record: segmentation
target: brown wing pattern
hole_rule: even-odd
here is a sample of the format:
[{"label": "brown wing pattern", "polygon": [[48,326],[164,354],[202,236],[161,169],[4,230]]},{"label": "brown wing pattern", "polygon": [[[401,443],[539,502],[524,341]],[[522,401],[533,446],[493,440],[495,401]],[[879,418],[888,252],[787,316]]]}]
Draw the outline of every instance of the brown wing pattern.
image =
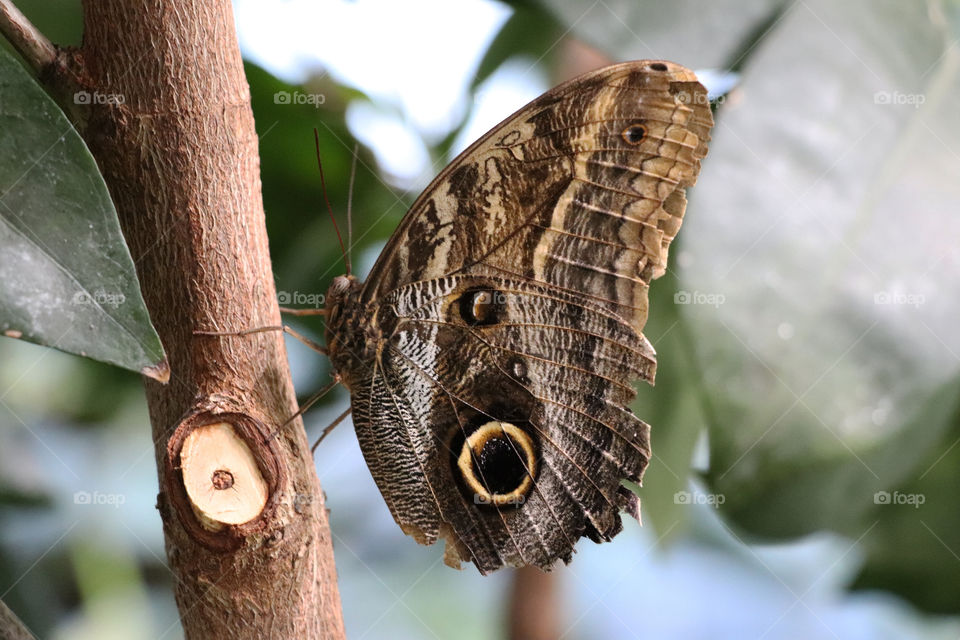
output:
[{"label": "brown wing pattern", "polygon": [[685,206],[684,188],[694,184],[712,123],[705,92],[690,71],[666,61],[641,61],[601,69],[550,91],[505,121],[454,161],[415,203],[374,268],[366,285],[327,318],[332,362],[351,389],[356,430],[366,461],[391,511],[403,529],[424,544],[447,538],[447,562],[472,561],[484,573],[506,565],[533,564],[547,569],[559,558],[568,561],[580,536],[607,541],[621,529],[619,510],[637,511],[636,496],[620,485],[623,479],[639,482],[650,455],[649,428],[627,408],[634,396],[633,379],[654,380],[655,353],[641,333],[647,312],[647,285],[664,272],[669,244],[679,228]]}]

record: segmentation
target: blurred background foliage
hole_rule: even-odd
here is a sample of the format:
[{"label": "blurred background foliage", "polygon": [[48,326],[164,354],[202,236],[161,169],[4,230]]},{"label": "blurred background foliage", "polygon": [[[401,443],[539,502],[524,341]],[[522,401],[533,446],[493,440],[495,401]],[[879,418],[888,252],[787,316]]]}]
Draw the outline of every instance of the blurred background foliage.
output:
[{"label": "blurred background foliage", "polygon": [[[644,528],[633,523],[610,545],[583,543],[572,565],[554,572],[562,584],[565,637],[956,638],[960,632],[960,447],[958,318],[960,165],[960,5],[954,1],[615,0],[494,3],[261,2],[236,0],[235,7],[260,142],[264,199],[277,287],[287,306],[314,306],[343,264],[320,189],[311,129],[318,128],[327,192],[343,230],[347,203],[352,202],[354,270],[363,275],[415,196],[455,153],[495,123],[554,83],[610,60],[669,58],[697,70],[717,100],[714,138],[666,276],[653,285],[647,334],[659,352],[657,387],[640,389],[635,411],[653,426],[654,458],[642,489]],[[137,375],[11,339],[0,342],[0,595],[41,638],[180,637],[170,574],[165,567],[148,422]],[[364,466],[350,426],[342,426],[318,449],[317,468],[328,497],[348,634],[352,638],[489,638],[501,633],[509,572],[486,578],[442,567],[440,548],[419,548],[395,526]],[[19,7],[58,44],[77,44],[82,36],[78,1],[19,0]],[[324,383],[329,365],[298,343],[287,344],[301,398]],[[315,436],[348,402],[341,393],[307,416],[308,433]],[[313,337],[323,336],[319,318],[293,322]],[[355,139],[360,141],[354,192],[348,192]]]}]

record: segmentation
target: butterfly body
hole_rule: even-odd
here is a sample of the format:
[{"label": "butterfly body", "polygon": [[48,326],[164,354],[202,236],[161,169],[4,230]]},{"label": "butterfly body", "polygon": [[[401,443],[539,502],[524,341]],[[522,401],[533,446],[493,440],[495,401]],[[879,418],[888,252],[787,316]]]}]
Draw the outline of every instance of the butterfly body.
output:
[{"label": "butterfly body", "polygon": [[364,372],[376,358],[376,351],[382,339],[382,332],[376,323],[364,320],[364,309],[360,299],[362,284],[352,276],[338,276],[333,280],[326,294],[326,340],[328,355],[344,386],[351,392],[362,382]]},{"label": "butterfly body", "polygon": [[704,89],[687,69],[664,61],[640,61],[603,68],[554,89],[517,112],[459,156],[418,199],[383,252],[365,285],[348,276],[336,278],[328,293],[326,342],[333,366],[350,391],[355,428],[367,464],[397,523],[422,544],[446,538],[448,564],[471,561],[484,573],[505,565],[550,567],[558,559],[569,560],[579,537],[607,541],[621,530],[620,510],[638,515],[638,499],[621,481],[639,482],[650,456],[649,427],[629,410],[635,379],[654,380],[655,352],[641,332],[647,315],[647,284],[665,270],[667,247],[678,229],[685,205],[684,188],[694,183],[712,123]]}]

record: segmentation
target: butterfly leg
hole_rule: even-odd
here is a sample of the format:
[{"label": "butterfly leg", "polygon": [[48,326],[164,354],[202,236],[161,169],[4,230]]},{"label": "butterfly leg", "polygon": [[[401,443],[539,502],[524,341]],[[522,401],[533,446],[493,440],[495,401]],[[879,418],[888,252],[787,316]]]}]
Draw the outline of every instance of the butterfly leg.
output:
[{"label": "butterfly leg", "polygon": [[296,316],[307,316],[326,315],[326,308],[291,308],[282,306],[278,309],[283,313]]},{"label": "butterfly leg", "polygon": [[311,452],[314,453],[317,448],[324,438],[352,412],[352,407],[347,407],[349,408],[339,416],[330,424],[326,427],[311,448]]},{"label": "butterfly leg", "polygon": [[[302,416],[305,412],[334,388],[341,382],[339,375],[334,375],[333,380],[304,402],[297,411],[282,423],[268,438],[273,439],[289,424],[298,417]],[[345,414],[336,420],[333,426],[347,415]]]},{"label": "butterfly leg", "polygon": [[[313,350],[323,355],[328,355],[328,351],[325,347],[301,334],[287,325],[282,326],[284,332],[298,340]],[[338,378],[336,382],[340,382]]]}]

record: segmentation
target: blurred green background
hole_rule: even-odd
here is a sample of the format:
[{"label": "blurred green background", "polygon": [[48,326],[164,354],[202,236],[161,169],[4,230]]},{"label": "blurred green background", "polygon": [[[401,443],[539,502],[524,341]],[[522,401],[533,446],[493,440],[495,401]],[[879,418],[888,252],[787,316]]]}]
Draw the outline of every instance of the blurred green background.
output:
[{"label": "blurred green background", "polygon": [[[642,387],[634,411],[653,426],[654,458],[641,491],[644,527],[630,521],[611,544],[582,543],[571,566],[560,568],[564,638],[951,638],[960,637],[960,415],[960,335],[956,330],[960,284],[960,3],[913,0],[725,0],[408,3],[235,0],[234,6],[260,140],[263,190],[277,289],[287,306],[312,306],[344,267],[320,191],[311,130],[318,127],[329,197],[343,225],[353,146],[361,142],[352,205],[355,272],[364,274],[415,196],[455,153],[528,100],[565,78],[613,60],[667,58],[697,70],[716,100],[717,127],[666,276],[654,284],[647,334],[660,355],[656,389]],[[177,638],[181,633],[165,563],[149,425],[138,375],[8,338],[0,343],[0,597],[42,638]],[[485,578],[443,567],[441,547],[420,548],[395,526],[363,463],[351,427],[342,425],[319,448],[315,463],[328,498],[347,631],[350,638],[492,638],[503,634],[509,571]],[[22,0],[16,3],[57,44],[77,44],[81,38],[79,2]],[[328,379],[328,363],[294,341],[287,344],[298,393],[304,398]],[[315,436],[348,402],[340,393],[306,416],[308,435]],[[300,330],[319,338],[322,321],[296,320]]]}]

